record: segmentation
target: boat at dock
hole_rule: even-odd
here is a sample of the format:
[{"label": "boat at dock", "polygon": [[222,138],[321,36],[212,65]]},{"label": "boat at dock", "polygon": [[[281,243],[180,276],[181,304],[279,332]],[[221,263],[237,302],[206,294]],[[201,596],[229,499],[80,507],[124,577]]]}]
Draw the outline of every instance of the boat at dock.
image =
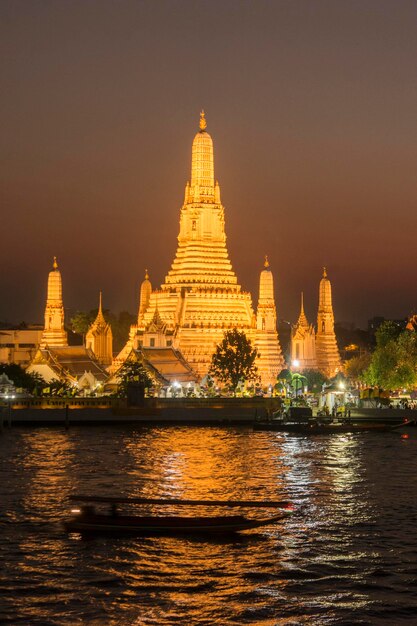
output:
[{"label": "boat at dock", "polygon": [[[72,502],[76,502],[79,506],[72,508],[72,517],[64,522],[64,527],[67,532],[75,532],[89,534],[105,533],[120,534],[164,535],[215,534],[233,533],[273,524],[283,519],[285,515],[292,512],[294,508],[291,503],[284,501],[271,502],[253,501],[180,500],[174,499],[125,498],[118,497],[74,495],[69,497]],[[279,510],[278,514],[271,516],[259,518],[253,518],[242,515],[192,515],[188,516],[178,515],[137,515],[120,513],[119,506],[124,505],[156,506],[219,507],[259,508],[263,509],[272,508]],[[108,512],[96,511],[95,505],[110,505]]]},{"label": "boat at dock", "polygon": [[337,415],[331,416],[327,414],[318,414],[314,417],[311,407],[299,406],[291,406],[274,413],[269,418],[255,420],[253,427],[254,430],[279,431],[292,433],[309,434],[355,433],[362,432],[385,432],[394,431],[416,425],[416,420],[404,418],[393,423],[392,420],[384,422],[381,418],[373,419],[369,416],[362,419],[348,416]]},{"label": "boat at dock", "polygon": [[305,420],[291,420],[282,415],[278,415],[266,420],[261,420],[254,422],[253,430],[278,431],[310,435],[331,434],[357,433],[364,432],[390,432],[400,430],[404,428],[417,426],[415,420],[404,420],[396,424],[390,424],[373,421],[355,421],[351,419],[330,419],[326,420],[322,418],[318,417],[307,416]]},{"label": "boat at dock", "polygon": [[395,428],[382,424],[371,424],[369,423],[361,424],[333,422],[326,424],[321,423],[313,420],[308,423],[283,422],[276,420],[254,423],[254,430],[267,430],[306,434],[320,434],[343,433],[352,433],[368,431],[376,432],[389,431]]}]

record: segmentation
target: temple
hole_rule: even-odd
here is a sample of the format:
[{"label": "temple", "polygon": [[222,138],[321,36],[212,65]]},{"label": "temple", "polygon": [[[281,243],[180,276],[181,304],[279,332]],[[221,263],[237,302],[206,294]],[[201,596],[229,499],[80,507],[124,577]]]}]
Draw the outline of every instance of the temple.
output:
[{"label": "temple", "polygon": [[102,295],[100,291],[98,315],[87,331],[85,340],[86,344],[86,348],[92,351],[100,364],[104,365],[110,365],[112,361],[113,357],[112,347],[113,343],[113,337],[110,324],[105,319],[102,310]]},{"label": "temple", "polygon": [[292,327],[291,336],[291,368],[303,370],[308,369],[317,369],[316,350],[316,340],[314,326],[308,322],[304,309],[304,301],[303,294],[301,294],[301,308],[299,317],[297,323]]},{"label": "temple", "polygon": [[[58,380],[78,389],[89,393],[102,387],[108,378],[108,374],[91,349],[84,346],[68,346],[67,334],[64,328],[64,308],[62,296],[62,281],[55,256],[54,258],[53,268],[48,277],[48,287],[45,314],[45,326],[42,335],[42,340],[27,369],[28,373],[39,374],[48,383]],[[102,315],[100,298],[99,314],[93,326],[96,330],[105,321]]]},{"label": "temple", "polygon": [[225,219],[219,184],[215,179],[213,141],[207,130],[206,118],[203,111],[200,117],[200,128],[193,140],[192,149],[191,180],[186,184],[183,204],[180,213],[180,223],[177,252],[171,267],[160,289],[152,290],[147,270],[140,291],[140,301],[137,325],[132,326],[128,342],[113,364],[113,372],[123,362],[132,349],[143,347],[167,347],[172,346],[180,352],[200,378],[207,373],[215,347],[221,341],[226,330],[236,328],[243,331],[260,352],[259,367],[263,384],[274,382],[284,363],[276,329],[276,318],[272,274],[267,266],[261,275],[258,315],[253,311],[251,295],[242,289],[233,270],[226,246]]},{"label": "temple", "polygon": [[341,360],[334,330],[334,317],[333,313],[331,283],[327,276],[326,268],[323,268],[323,276],[320,282],[319,291],[319,301],[317,321],[316,348],[317,368],[323,372],[326,376],[331,377],[337,374],[342,368]]},{"label": "temple", "polygon": [[54,257],[53,264],[53,269],[49,273],[47,291],[47,297],[45,311],[45,323],[40,346],[42,349],[46,346],[52,347],[59,346],[68,346],[67,334],[64,328],[64,311],[62,295],[62,281],[61,274],[58,268],[56,257]]}]

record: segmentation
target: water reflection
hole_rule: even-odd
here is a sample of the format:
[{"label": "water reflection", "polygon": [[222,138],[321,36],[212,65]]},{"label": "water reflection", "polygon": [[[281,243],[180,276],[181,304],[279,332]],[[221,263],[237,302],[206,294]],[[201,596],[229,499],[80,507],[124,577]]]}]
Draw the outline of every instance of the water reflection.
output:
[{"label": "water reflection", "polygon": [[[0,623],[57,624],[227,624],[355,623],[355,618],[378,624],[384,607],[401,607],[404,615],[416,607],[415,589],[409,583],[417,570],[417,543],[415,536],[417,478],[414,471],[417,441],[387,438],[382,435],[356,436],[303,437],[233,428],[110,428],[19,430],[8,432],[0,439],[0,494],[3,510],[0,544],[4,577],[0,585]],[[235,539],[129,538],[119,539],[100,537],[88,541],[64,534],[59,524],[66,512],[66,495],[74,492],[155,497],[233,499],[291,499],[299,505],[295,515],[279,524]],[[406,471],[409,491],[398,491]]]}]

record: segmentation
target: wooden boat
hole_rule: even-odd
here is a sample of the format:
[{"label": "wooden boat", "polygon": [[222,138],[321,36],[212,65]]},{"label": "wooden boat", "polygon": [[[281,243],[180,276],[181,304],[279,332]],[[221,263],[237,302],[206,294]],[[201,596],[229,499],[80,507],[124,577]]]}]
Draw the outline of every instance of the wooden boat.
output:
[{"label": "wooden boat", "polygon": [[[92,533],[140,534],[147,535],[186,534],[216,534],[231,533],[256,528],[272,524],[282,519],[286,513],[290,513],[293,509],[292,505],[287,502],[231,501],[209,501],[162,499],[97,497],[83,496],[70,496],[70,500],[82,503],[86,502],[90,504],[78,507],[72,510],[72,517],[63,524],[67,532]],[[200,506],[254,507],[261,508],[279,508],[280,514],[264,518],[248,518],[242,515],[210,516],[198,516],[128,515],[119,513],[118,508],[120,504]],[[90,503],[110,504],[111,508],[108,513],[96,512],[94,506]]]}]

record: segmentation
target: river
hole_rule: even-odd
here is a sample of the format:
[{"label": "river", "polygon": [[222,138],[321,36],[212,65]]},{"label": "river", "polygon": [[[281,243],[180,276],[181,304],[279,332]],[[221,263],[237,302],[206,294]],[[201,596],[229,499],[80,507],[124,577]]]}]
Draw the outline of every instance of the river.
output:
[{"label": "river", "polygon": [[[253,432],[247,427],[106,427],[38,428],[13,428],[0,434],[0,623],[30,626],[91,625],[95,626],[172,625],[245,625],[279,626],[417,623],[417,430],[406,439],[398,433],[364,433],[353,435],[298,436],[272,432]],[[296,507],[295,513],[275,525],[251,531],[233,538],[142,537],[85,539],[63,533],[62,522],[69,510],[66,495],[74,493],[198,499],[291,499]]]}]

